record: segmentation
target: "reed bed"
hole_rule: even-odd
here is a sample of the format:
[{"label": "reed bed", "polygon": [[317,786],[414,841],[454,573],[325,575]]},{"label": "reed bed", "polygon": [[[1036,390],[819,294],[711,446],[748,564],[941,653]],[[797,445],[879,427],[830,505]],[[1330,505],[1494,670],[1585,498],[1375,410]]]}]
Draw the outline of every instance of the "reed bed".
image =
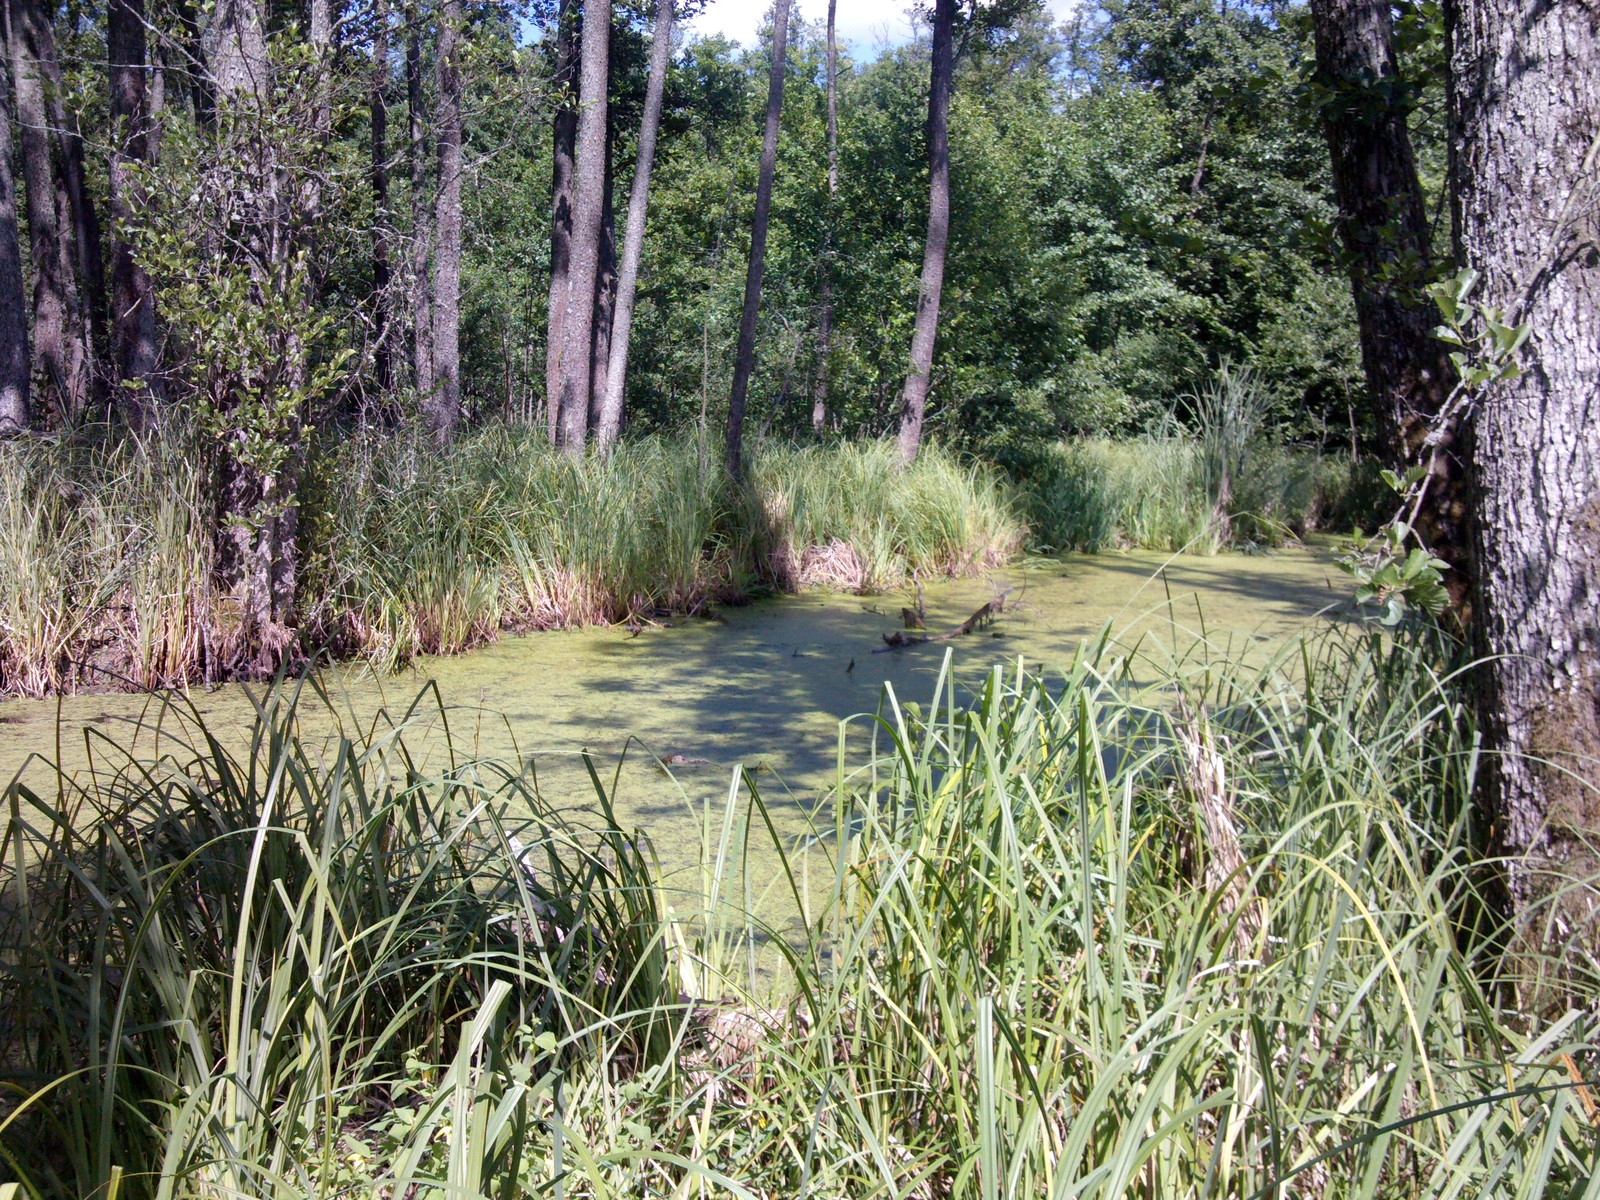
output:
[{"label": "reed bed", "polygon": [[1508,1009],[1478,902],[1481,873],[1468,799],[1476,766],[1471,720],[1443,647],[1425,635],[1383,639],[1337,630],[1250,671],[1202,651],[1178,663],[1145,663],[1103,639],[1050,679],[997,671],[976,695],[958,695],[946,677],[922,707],[886,695],[866,758],[846,758],[805,842],[780,846],[779,898],[762,913],[751,902],[774,884],[769,856],[750,878],[743,851],[774,836],[759,790],[736,772],[725,807],[708,812],[701,885],[663,884],[643,833],[618,828],[603,784],[576,809],[542,796],[529,769],[466,761],[423,777],[407,753],[408,713],[312,748],[297,736],[297,705],[324,702],[286,685],[263,699],[249,750],[232,756],[180,711],[165,718],[193,739],[155,764],[106,746],[95,771],[41,797],[12,786],[5,839],[1,1160],[28,1196],[501,1197],[1335,1197],[1587,1194],[1594,1187],[1594,997],[1579,989],[1540,1014]]},{"label": "reed bed", "polygon": [[1019,488],[1032,542],[1040,548],[1092,552],[1116,547],[1211,553],[1242,545],[1271,545],[1321,529],[1345,527],[1366,518],[1348,460],[1311,451],[1263,444],[1224,455],[1212,440],[1179,433],[1126,440],[1092,439],[1057,444],[1033,461]]},{"label": "reed bed", "polygon": [[[407,432],[351,439],[323,450],[303,492],[304,557],[299,594],[301,654],[330,650],[392,668],[419,654],[456,654],[511,630],[642,620],[800,586],[888,589],[911,579],[971,572],[1003,561],[1021,542],[1021,528],[997,479],[933,447],[906,470],[896,470],[892,448],[877,443],[812,450],[765,448],[756,457],[749,487],[737,490],[723,477],[716,457],[691,440],[647,439],[625,444],[608,460],[557,455],[534,430],[500,427],[475,432],[446,454]],[[155,687],[220,677],[230,611],[214,590],[213,502],[199,455],[179,448],[30,443],[0,444],[0,695],[43,696],[83,685]]]}]

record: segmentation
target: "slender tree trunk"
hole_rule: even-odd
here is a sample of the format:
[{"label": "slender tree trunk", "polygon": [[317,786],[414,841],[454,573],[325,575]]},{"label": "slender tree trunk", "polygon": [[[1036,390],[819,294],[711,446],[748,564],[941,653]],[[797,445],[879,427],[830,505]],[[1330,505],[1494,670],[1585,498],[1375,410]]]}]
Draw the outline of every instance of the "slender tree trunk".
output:
[{"label": "slender tree trunk", "polygon": [[[1600,738],[1600,419],[1595,408],[1600,363],[1600,261],[1595,244],[1595,212],[1600,200],[1600,23],[1588,6],[1569,2],[1530,7],[1521,0],[1449,0],[1445,10],[1451,69],[1454,210],[1458,257],[1484,276],[1476,301],[1502,309],[1508,322],[1529,324],[1519,377],[1489,386],[1479,398],[1471,436],[1475,486],[1480,650],[1484,651],[1482,713],[1488,733],[1483,785],[1498,849],[1512,859],[1507,882],[1522,934],[1541,950],[1550,930],[1564,927],[1591,950],[1596,940],[1592,890],[1571,885],[1600,868],[1593,839],[1600,830],[1600,796],[1595,787]],[[1532,906],[1549,899],[1556,911],[1537,915]]]},{"label": "slender tree trunk", "polygon": [[408,159],[411,197],[411,298],[413,331],[412,362],[416,391],[426,405],[434,389],[431,249],[432,232],[428,201],[427,174],[426,120],[422,70],[422,20],[419,8],[415,3],[407,5],[408,36],[406,54],[408,113]]},{"label": "slender tree trunk", "polygon": [[811,418],[814,432],[822,434],[826,425],[832,352],[834,229],[838,184],[837,67],[836,14],[837,0],[829,0],[826,23],[827,187],[828,188],[823,230],[823,242],[820,260],[820,295],[817,352],[818,357]]},{"label": "slender tree trunk", "polygon": [[141,431],[151,428],[159,410],[155,299],[152,281],[137,260],[123,233],[135,221],[145,199],[136,173],[148,160],[148,110],[145,84],[146,54],[144,0],[109,0],[107,22],[110,87],[111,145],[110,174],[112,215],[119,234],[112,248],[113,361],[119,386],[118,407],[130,428]]},{"label": "slender tree trunk", "polygon": [[1426,439],[1456,380],[1444,344],[1432,335],[1439,316],[1423,290],[1433,261],[1426,212],[1407,129],[1406,112],[1392,44],[1392,15],[1388,0],[1311,0],[1319,82],[1328,96],[1321,109],[1339,207],[1339,231],[1346,255],[1358,321],[1364,371],[1376,411],[1382,453],[1389,465],[1403,471],[1416,462],[1428,462],[1433,473],[1417,529],[1433,550],[1458,568],[1449,574],[1454,599],[1464,602],[1471,573],[1465,469],[1450,438],[1434,454]]},{"label": "slender tree trunk", "polygon": [[33,0],[13,0],[9,7],[10,57],[27,206],[33,270],[33,352],[37,371],[47,382],[56,418],[63,424],[72,424],[81,416],[89,401],[89,350],[79,302],[71,250],[62,225],[67,206],[63,173],[55,167],[45,93],[44,49],[40,32],[45,16]]},{"label": "slender tree trunk", "polygon": [[437,49],[437,180],[433,306],[433,351],[434,389],[426,408],[430,429],[442,445],[451,441],[461,412],[459,369],[460,287],[462,240],[462,203],[463,137],[458,46],[462,23],[462,0],[442,0]]},{"label": "slender tree trunk", "polygon": [[743,430],[748,388],[754,365],[756,335],[764,271],[764,264],[785,77],[786,51],[790,0],[776,0],[765,125],[742,314],[729,407],[726,443],[726,467],[731,478],[741,481],[744,471]]},{"label": "slender tree trunk", "polygon": [[609,67],[610,0],[586,0],[581,55],[581,77],[571,251],[559,365],[558,443],[571,455],[582,454],[587,431],[592,334],[602,226]]},{"label": "slender tree trunk", "polygon": [[604,193],[591,348],[589,409],[587,423],[591,430],[598,430],[607,382],[617,286],[617,252],[615,232],[613,152],[613,137],[608,132],[606,154]]},{"label": "slender tree trunk", "polygon": [[577,93],[578,80],[577,29],[579,18],[578,0],[561,0],[556,17],[554,80],[558,100],[553,119],[552,199],[549,294],[546,341],[546,404],[549,435],[553,444],[559,441],[560,360],[571,254],[573,188],[578,120]]},{"label": "slender tree trunk", "polygon": [[950,223],[950,177],[948,131],[948,112],[953,79],[955,0],[936,0],[934,11],[927,134],[930,175],[930,199],[920,291],[912,341],[909,372],[905,383],[898,446],[902,461],[912,462],[920,448],[936,342]]},{"label": "slender tree trunk", "polygon": [[627,368],[632,321],[645,232],[650,182],[663,105],[665,83],[671,56],[673,0],[658,0],[645,102],[639,135],[638,157],[630,195],[618,281],[607,378],[595,439],[602,452],[609,452],[620,435],[623,422]]},{"label": "slender tree trunk", "polygon": [[382,405],[387,406],[393,383],[390,337],[391,327],[391,264],[393,233],[392,216],[389,209],[388,152],[389,21],[390,9],[388,0],[374,0],[373,61],[370,100],[371,126],[370,173],[374,210],[371,274],[374,330],[373,368],[375,385]]},{"label": "slender tree trunk", "polygon": [[10,87],[5,63],[0,62],[0,437],[13,437],[27,432],[30,419],[30,368],[26,309],[17,219],[16,197],[12,174],[13,149],[11,139]]}]

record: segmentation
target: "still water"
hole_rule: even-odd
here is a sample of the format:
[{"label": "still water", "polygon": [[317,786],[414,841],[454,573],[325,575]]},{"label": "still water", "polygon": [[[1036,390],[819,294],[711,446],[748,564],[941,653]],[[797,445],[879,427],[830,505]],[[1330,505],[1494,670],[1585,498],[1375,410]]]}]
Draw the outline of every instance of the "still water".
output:
[{"label": "still water", "polygon": [[[754,771],[767,800],[794,830],[836,776],[842,719],[876,710],[888,686],[902,700],[927,701],[948,650],[959,688],[975,688],[994,665],[1018,662],[1047,674],[1110,622],[1118,638],[1154,659],[1192,651],[1202,636],[1213,648],[1265,657],[1284,641],[1347,607],[1349,584],[1323,548],[1294,548],[1269,554],[1174,557],[1147,552],[1038,560],[977,579],[925,588],[928,631],[952,630],[980,606],[1006,590],[1005,610],[987,630],[948,641],[887,651],[882,636],[902,628],[901,607],[916,601],[909,593],[865,597],[817,593],[778,598],[641,630],[599,628],[511,637],[461,657],[423,660],[401,675],[378,679],[354,665],[329,668],[320,677],[335,711],[309,701],[304,727],[312,741],[404,711],[432,679],[441,699],[423,704],[407,737],[427,768],[447,763],[445,725],[456,755],[533,761],[544,795],[560,804],[590,805],[594,794],[580,756],[589,751],[614,794],[620,819],[648,831],[666,861],[688,862],[700,844],[703,815],[726,797],[735,765]],[[0,703],[0,784],[20,774],[39,787],[57,756],[68,772],[82,772],[108,737],[146,758],[175,747],[149,730],[155,702],[139,695],[81,695],[58,700]],[[219,739],[242,739],[253,713],[245,688],[231,686],[188,696]],[[846,728],[847,753],[858,760],[872,731],[864,719]]]}]

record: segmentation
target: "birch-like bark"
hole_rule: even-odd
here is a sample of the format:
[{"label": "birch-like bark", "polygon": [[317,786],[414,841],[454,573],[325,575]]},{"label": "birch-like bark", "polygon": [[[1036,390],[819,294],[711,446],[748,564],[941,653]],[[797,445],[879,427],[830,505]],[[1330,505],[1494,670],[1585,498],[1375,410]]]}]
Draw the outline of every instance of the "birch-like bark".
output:
[{"label": "birch-like bark", "polygon": [[645,233],[650,182],[663,107],[665,80],[670,63],[673,20],[673,0],[658,0],[645,102],[638,142],[638,156],[630,196],[619,272],[606,385],[595,440],[602,453],[608,453],[620,435],[625,409],[625,389],[632,321]]},{"label": "birch-like bark", "polygon": [[820,285],[816,374],[812,410],[812,427],[817,434],[823,433],[826,426],[831,366],[833,303],[834,224],[838,185],[837,66],[836,9],[838,0],[829,0],[826,22],[826,96],[827,118],[827,198],[823,229],[823,241],[819,263]]},{"label": "birch-like bark", "polygon": [[783,95],[790,0],[776,0],[765,125],[741,322],[727,423],[725,464],[729,475],[736,481],[744,476],[743,430],[749,382],[754,368],[756,335],[763,281],[765,256]]},{"label": "birch-like bark", "polygon": [[406,65],[408,113],[408,155],[411,219],[410,269],[411,277],[412,357],[414,383],[419,397],[428,398],[434,390],[433,355],[431,254],[432,236],[427,180],[426,118],[421,55],[421,16],[418,4],[409,3],[406,10],[408,30]]},{"label": "birch-like bark", "polygon": [[910,368],[904,387],[898,447],[902,462],[912,462],[920,449],[936,343],[950,225],[950,183],[948,114],[953,78],[955,0],[936,0],[934,11],[927,134],[930,175],[930,196],[923,266],[910,357]]},{"label": "birch-like bark", "polygon": [[462,242],[462,203],[463,135],[458,47],[463,18],[461,0],[442,0],[437,51],[437,189],[435,219],[433,309],[433,357],[434,387],[425,404],[429,427],[441,445],[451,441],[461,413],[459,368],[460,286]]}]

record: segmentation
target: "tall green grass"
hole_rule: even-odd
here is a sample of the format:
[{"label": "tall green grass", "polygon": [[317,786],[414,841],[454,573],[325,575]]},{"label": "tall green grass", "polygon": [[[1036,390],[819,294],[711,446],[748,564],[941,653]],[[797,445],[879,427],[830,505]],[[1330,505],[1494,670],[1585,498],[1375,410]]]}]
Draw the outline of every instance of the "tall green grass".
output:
[{"label": "tall green grass", "polygon": [[1244,456],[1187,434],[1168,434],[1126,440],[1088,439],[1052,446],[1035,461],[1018,487],[1032,542],[1040,548],[1093,552],[1113,546],[1210,553],[1238,544],[1269,544],[1360,519],[1348,461],[1307,451],[1257,443]]},{"label": "tall green grass", "polygon": [[[1049,679],[997,672],[971,697],[942,679],[925,707],[886,697],[871,754],[848,758],[808,840],[746,872],[745,850],[774,836],[760,793],[737,774],[725,808],[707,813],[704,883],[688,891],[661,882],[644,835],[618,828],[599,779],[585,809],[564,810],[539,792],[529,771],[464,761],[425,777],[407,755],[405,714],[316,751],[297,737],[293,689],[267,696],[248,752],[234,757],[195,729],[192,749],[149,764],[105,747],[96,773],[42,797],[12,788],[5,851],[2,1155],[28,1194],[43,1196],[441,1196],[1072,1197],[1589,1195],[1597,1185],[1590,1092],[1596,1023],[1591,995],[1550,1019],[1503,1008],[1491,945],[1471,924],[1479,883],[1468,797],[1477,765],[1471,720],[1439,645],[1334,632],[1253,671],[1205,653],[1161,665],[1123,656],[1104,639]],[[750,904],[775,882],[782,895],[761,916]]]},{"label": "tall green grass", "polygon": [[[568,459],[527,428],[497,427],[475,432],[447,453],[406,432],[348,440],[319,453],[302,491],[304,564],[298,596],[302,653],[329,647],[391,668],[420,654],[455,653],[494,638],[500,631],[623,621],[698,610],[713,602],[801,586],[888,588],[916,577],[959,574],[996,564],[1019,546],[1021,527],[995,477],[932,447],[911,467],[898,471],[890,447],[874,443],[821,450],[764,449],[756,458],[749,489],[733,489],[713,456],[691,440],[647,439],[623,445],[609,458]],[[218,676],[231,635],[228,610],[215,593],[214,509],[200,457],[179,447],[89,447],[35,442],[0,445],[0,694],[45,695],[85,681],[155,687]]]}]

